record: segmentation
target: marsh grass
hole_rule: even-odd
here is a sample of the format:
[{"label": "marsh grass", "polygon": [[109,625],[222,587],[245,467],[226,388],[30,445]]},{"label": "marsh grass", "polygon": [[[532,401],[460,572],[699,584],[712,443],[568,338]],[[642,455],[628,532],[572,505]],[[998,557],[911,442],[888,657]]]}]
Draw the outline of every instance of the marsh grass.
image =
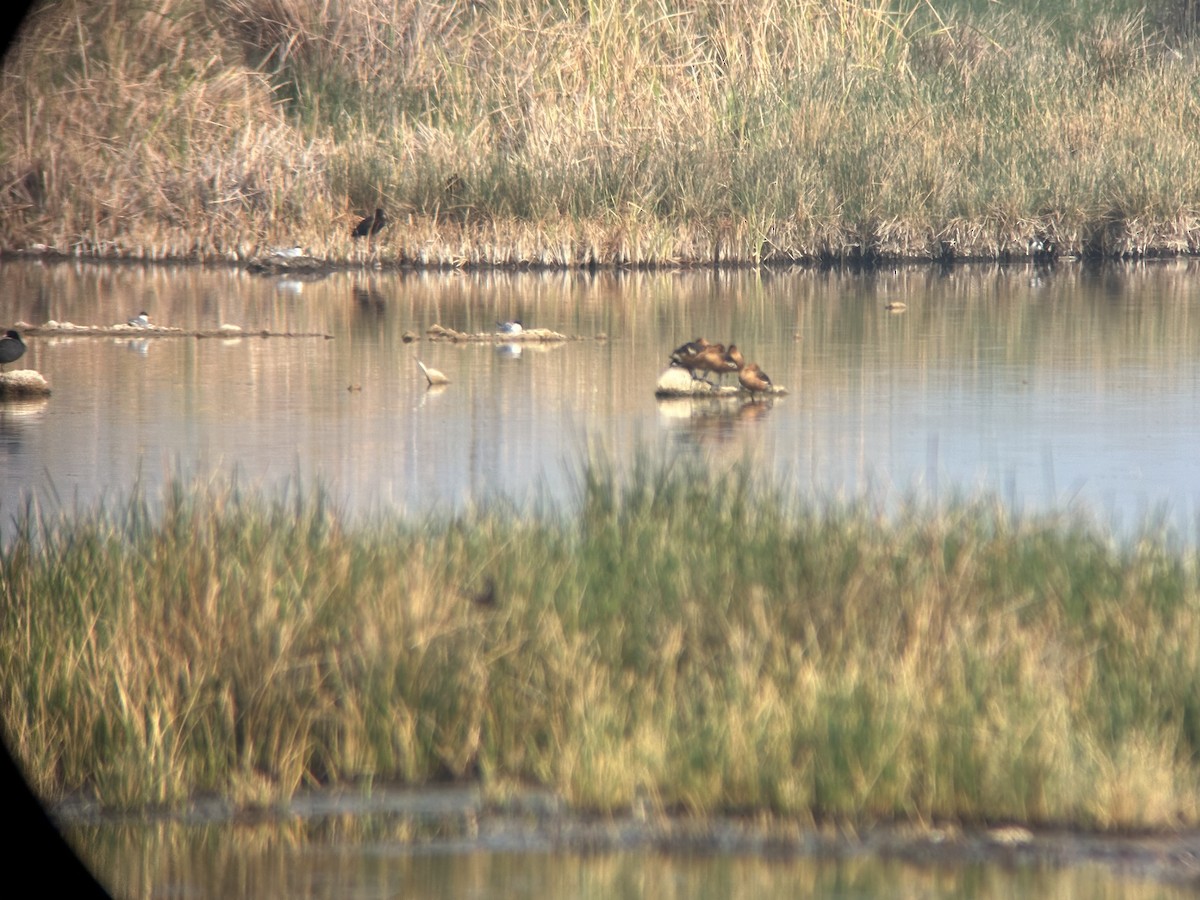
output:
[{"label": "marsh grass", "polygon": [[8,742],[37,790],[49,799],[83,792],[116,809],[176,806],[197,795],[219,794],[240,805],[271,803],[305,787],[368,781],[417,784],[477,778],[490,790],[531,783],[559,791],[575,808],[616,812],[638,804],[693,813],[754,812],[802,819],[1017,821],[1109,829],[1200,823],[1200,602],[1195,555],[1155,531],[1121,545],[1079,520],[1017,519],[985,499],[883,514],[866,504],[803,503],[743,465],[715,474],[690,463],[642,461],[624,476],[597,460],[583,466],[572,514],[484,507],[459,515],[348,522],[319,489],[273,499],[227,482],[171,484],[153,504],[139,494],[80,516],[49,518],[27,505],[0,560],[0,706]]},{"label": "marsh grass", "polygon": [[[668,2],[596,3],[505,0],[476,4],[358,0],[313,5],[292,0],[158,0],[151,4],[66,2],[35,9],[0,78],[0,248],[47,244],[64,253],[241,260],[274,245],[300,245],[328,260],[390,264],[571,266],[1026,256],[1035,238],[1056,252],[1111,256],[1193,252],[1200,243],[1198,60],[1190,5],[933,3],[929,0]],[[352,222],[381,203],[394,223],[370,249],[350,242]]]}]

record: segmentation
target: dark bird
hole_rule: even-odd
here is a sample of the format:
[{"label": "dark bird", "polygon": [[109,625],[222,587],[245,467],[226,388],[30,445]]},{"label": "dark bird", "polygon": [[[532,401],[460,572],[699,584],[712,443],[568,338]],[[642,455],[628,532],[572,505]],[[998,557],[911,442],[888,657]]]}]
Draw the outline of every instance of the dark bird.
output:
[{"label": "dark bird", "polygon": [[697,337],[695,340],[684,343],[675,349],[671,354],[669,359],[670,365],[682,366],[684,361],[692,358],[709,346],[709,342],[704,337]]},{"label": "dark bird", "polygon": [[20,358],[26,351],[26,346],[16,330],[8,330],[3,338],[0,338],[0,371],[3,366]]},{"label": "dark bird", "polygon": [[743,355],[735,344],[730,344],[724,358],[726,362],[732,364],[733,368],[731,371],[741,372],[745,364]]},{"label": "dark bird", "polygon": [[744,366],[739,372],[739,381],[742,387],[753,394],[769,392],[772,388],[772,383],[769,377],[760,368],[757,363],[751,363]]},{"label": "dark bird", "polygon": [[355,227],[352,232],[352,238],[369,237],[373,237],[388,224],[388,220],[382,207],[377,207],[373,215],[363,218]]},{"label": "dark bird", "polygon": [[487,608],[495,608],[498,604],[495,579],[490,576],[485,581],[482,590],[472,595],[471,600],[477,606]]}]

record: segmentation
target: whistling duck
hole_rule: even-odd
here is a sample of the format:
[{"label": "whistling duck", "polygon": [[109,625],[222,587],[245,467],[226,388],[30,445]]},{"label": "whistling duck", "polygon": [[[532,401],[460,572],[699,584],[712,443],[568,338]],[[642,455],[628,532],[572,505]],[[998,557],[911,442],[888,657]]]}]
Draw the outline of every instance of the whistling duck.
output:
[{"label": "whistling duck", "polygon": [[690,359],[711,345],[704,337],[697,337],[694,341],[690,341],[681,345],[672,352],[669,359],[671,365],[683,366],[683,360]]},{"label": "whistling duck", "polygon": [[744,358],[742,354],[738,349],[735,344],[730,344],[725,356],[725,360],[733,365],[733,370],[740,372],[745,364]]},{"label": "whistling duck", "polygon": [[[693,342],[693,347],[699,347],[695,352],[687,353],[688,345],[684,345],[672,354],[671,364],[686,369],[694,379],[701,380],[703,376],[697,375],[697,370],[704,368],[704,364],[701,360],[702,354],[715,352],[719,355],[724,353],[723,345],[709,343],[701,337],[697,342]],[[702,341],[703,347],[698,346]]]},{"label": "whistling duck", "polygon": [[142,311],[136,316],[128,320],[127,323],[130,327],[141,328],[146,328],[150,326],[150,319],[148,314],[146,311]]},{"label": "whistling duck", "polygon": [[760,368],[757,363],[750,363],[741,368],[738,375],[741,386],[752,394],[768,392],[772,387],[771,379]]},{"label": "whistling duck", "polygon": [[26,352],[26,346],[16,330],[8,330],[3,338],[0,338],[0,369],[4,365],[20,358]]},{"label": "whistling duck", "polygon": [[377,207],[374,214],[363,219],[356,225],[352,232],[352,238],[369,237],[373,237],[388,224],[388,220],[382,207]]},{"label": "whistling duck", "polygon": [[498,333],[508,335],[519,335],[524,331],[522,323],[518,320],[499,322],[496,323]]},{"label": "whistling duck", "polygon": [[418,364],[427,379],[429,386],[442,385],[449,384],[450,380],[445,374],[436,369],[426,367],[419,359]]},{"label": "whistling duck", "polygon": [[[697,370],[716,373],[719,378],[726,373],[737,371],[737,364],[729,359],[724,344],[712,344],[693,357],[684,364],[694,375]],[[707,383],[712,384],[707,378],[703,378]]]}]

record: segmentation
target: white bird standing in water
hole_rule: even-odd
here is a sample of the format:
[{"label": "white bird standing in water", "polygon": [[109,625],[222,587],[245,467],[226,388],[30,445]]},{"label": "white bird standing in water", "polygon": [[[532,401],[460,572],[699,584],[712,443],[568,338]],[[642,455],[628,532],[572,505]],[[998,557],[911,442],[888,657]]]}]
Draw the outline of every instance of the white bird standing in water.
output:
[{"label": "white bird standing in water", "polygon": [[438,385],[445,385],[450,383],[449,378],[443,373],[436,369],[426,367],[420,360],[416,360],[418,365],[424,374],[430,387]]}]

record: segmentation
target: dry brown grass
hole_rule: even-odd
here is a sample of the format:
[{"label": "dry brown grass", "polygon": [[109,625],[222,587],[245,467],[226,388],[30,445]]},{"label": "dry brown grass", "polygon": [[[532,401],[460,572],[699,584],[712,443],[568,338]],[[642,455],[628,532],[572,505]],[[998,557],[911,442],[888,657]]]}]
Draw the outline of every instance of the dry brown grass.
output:
[{"label": "dry brown grass", "polygon": [[112,807],[177,806],[198,793],[216,793],[246,806],[288,797],[300,787],[373,780],[419,784],[451,777],[548,786],[581,810],[626,810],[638,802],[663,810],[775,813],[797,819],[1010,821],[1110,829],[1194,827],[1199,820],[1200,602],[1195,555],[1152,533],[1123,547],[1078,521],[1015,521],[988,501],[904,513],[888,522],[866,507],[800,507],[741,467],[722,473],[644,463],[618,484],[598,462],[585,469],[579,510],[568,520],[480,511],[455,519],[348,526],[318,492],[275,502],[218,484],[168,487],[164,513],[151,515],[144,499],[44,528],[26,518],[0,557],[0,707],[8,741],[39,791],[50,798],[81,791]]},{"label": "dry brown grass", "polygon": [[[502,1],[480,5],[353,0],[315,5],[284,0],[160,0],[154,7],[73,2],[38,9],[0,78],[0,248],[46,245],[65,253],[242,260],[272,246],[301,246],[330,261],[438,265],[622,265],[914,257],[942,259],[1025,256],[1036,237],[1056,252],[1116,256],[1193,252],[1200,244],[1198,57],[1188,34],[1149,25],[1143,13],[1078,11],[1086,27],[1054,26],[1069,10],[975,11],[967,4],[769,0],[605,7]],[[349,241],[350,225],[381,202],[395,221],[370,248]]]}]

